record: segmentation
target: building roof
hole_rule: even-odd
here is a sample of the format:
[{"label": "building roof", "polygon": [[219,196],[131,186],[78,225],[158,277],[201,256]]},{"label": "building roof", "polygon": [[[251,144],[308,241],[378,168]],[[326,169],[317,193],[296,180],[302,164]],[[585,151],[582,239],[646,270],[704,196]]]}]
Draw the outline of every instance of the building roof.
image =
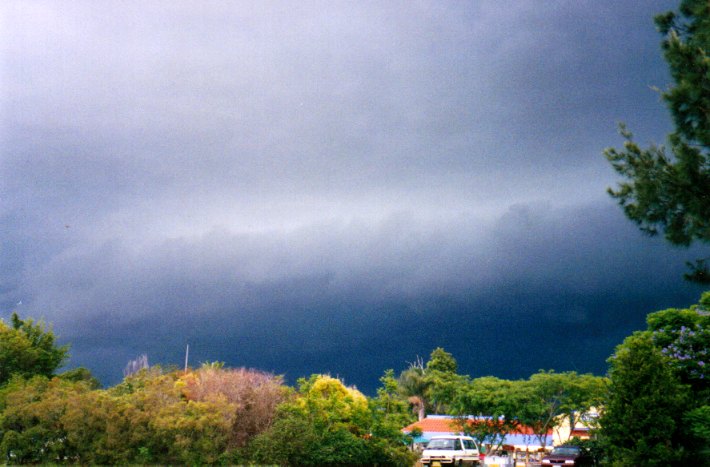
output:
[{"label": "building roof", "polygon": [[458,425],[455,419],[451,418],[446,418],[440,417],[430,416],[413,423],[402,429],[402,431],[409,432],[418,427],[423,432],[448,433],[459,431]]},{"label": "building roof", "polygon": [[[418,443],[428,442],[434,436],[448,434],[458,434],[461,432],[458,418],[452,416],[442,415],[431,415],[421,420],[413,423],[402,429],[403,432],[410,432],[417,427],[422,432],[421,436],[416,437],[414,441]],[[533,446],[538,445],[539,441],[530,427],[524,426],[519,426],[514,432],[507,434],[503,444],[517,446]],[[467,417],[466,422],[470,425],[478,423],[497,423],[489,417]],[[549,430],[547,434],[546,446],[552,446],[552,437],[553,431]]]},{"label": "building roof", "polygon": [[[459,419],[455,417],[446,415],[431,415],[421,420],[413,423],[402,429],[405,432],[410,432],[415,428],[419,428],[422,432],[443,433],[456,433],[460,432]],[[467,417],[466,421],[469,426],[479,423],[496,423],[489,417]],[[512,434],[527,435],[534,435],[535,433],[531,427],[521,425],[511,432]],[[553,434],[552,428],[546,433],[549,435]]]}]

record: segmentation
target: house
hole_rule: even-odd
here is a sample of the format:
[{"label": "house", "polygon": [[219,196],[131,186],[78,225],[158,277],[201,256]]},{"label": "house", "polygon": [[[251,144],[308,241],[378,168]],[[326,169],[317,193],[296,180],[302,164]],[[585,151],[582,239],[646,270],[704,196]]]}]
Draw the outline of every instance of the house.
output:
[{"label": "house", "polygon": [[[423,419],[413,423],[402,429],[403,432],[409,433],[417,429],[421,431],[421,435],[414,437],[414,445],[424,445],[435,435],[461,434],[459,418],[447,415],[429,415]],[[553,445],[553,431],[549,430],[546,437],[544,448],[540,443],[539,439],[533,432],[531,428],[524,426],[520,426],[512,433],[507,434],[502,444],[507,451],[522,452],[535,452],[551,450]],[[470,416],[466,418],[466,423],[472,425],[478,423],[494,423],[490,417],[476,417]]]},{"label": "house", "polygon": [[574,426],[571,426],[569,417],[563,418],[559,426],[555,428],[554,441],[555,446],[562,444],[575,437],[586,440],[591,438],[591,429],[598,425],[599,411],[594,407],[574,419]]}]

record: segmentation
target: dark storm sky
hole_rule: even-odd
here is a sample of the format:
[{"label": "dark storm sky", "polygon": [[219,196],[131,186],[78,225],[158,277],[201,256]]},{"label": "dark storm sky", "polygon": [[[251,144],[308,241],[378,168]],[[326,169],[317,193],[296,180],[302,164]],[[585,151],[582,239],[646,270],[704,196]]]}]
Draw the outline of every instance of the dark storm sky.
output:
[{"label": "dark storm sky", "polygon": [[180,365],[189,342],[192,364],[214,360],[286,374],[289,379],[327,371],[371,392],[385,368],[400,369],[440,345],[455,354],[463,373],[518,378],[543,368],[603,373],[614,346],[642,323],[648,311],[694,303],[702,290],[682,281],[683,262],[695,255],[639,234],[604,192],[618,180],[600,153],[605,147],[621,145],[615,123],[625,120],[642,143],[662,142],[671,124],[656,90],[670,83],[651,17],[675,6],[674,1],[467,1],[366,2],[6,1],[0,7],[0,317],[15,311],[51,322],[62,341],[72,343],[71,366],[88,366],[106,385],[118,382],[126,361],[146,352],[151,362]]}]

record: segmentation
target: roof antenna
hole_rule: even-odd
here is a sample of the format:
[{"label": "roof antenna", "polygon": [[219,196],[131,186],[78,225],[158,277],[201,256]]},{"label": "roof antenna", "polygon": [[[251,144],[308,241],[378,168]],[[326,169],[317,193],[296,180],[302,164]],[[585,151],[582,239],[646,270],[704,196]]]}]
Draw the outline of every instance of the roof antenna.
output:
[{"label": "roof antenna", "polygon": [[189,344],[186,345],[185,361],[185,365],[184,369],[185,373],[187,373],[188,365],[189,347]]}]

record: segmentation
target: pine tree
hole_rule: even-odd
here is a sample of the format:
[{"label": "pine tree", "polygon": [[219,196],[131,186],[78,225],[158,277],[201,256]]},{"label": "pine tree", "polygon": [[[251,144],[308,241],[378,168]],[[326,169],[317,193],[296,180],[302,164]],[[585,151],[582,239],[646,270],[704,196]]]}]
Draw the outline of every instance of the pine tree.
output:
[{"label": "pine tree", "polygon": [[[679,13],[669,12],[655,17],[656,25],[663,36],[662,47],[674,84],[661,94],[673,119],[675,130],[668,136],[669,148],[654,145],[644,150],[634,142],[632,134],[622,124],[621,132],[626,141],[622,149],[609,148],[603,152],[616,171],[626,179],[615,189],[610,188],[609,192],[619,203],[628,218],[638,224],[641,230],[652,236],[662,232],[669,242],[675,245],[688,246],[695,242],[710,244],[710,56],[710,3],[706,0],[681,0]],[[691,269],[685,278],[702,283],[710,283],[710,273],[708,269],[708,257],[688,264]]]}]

